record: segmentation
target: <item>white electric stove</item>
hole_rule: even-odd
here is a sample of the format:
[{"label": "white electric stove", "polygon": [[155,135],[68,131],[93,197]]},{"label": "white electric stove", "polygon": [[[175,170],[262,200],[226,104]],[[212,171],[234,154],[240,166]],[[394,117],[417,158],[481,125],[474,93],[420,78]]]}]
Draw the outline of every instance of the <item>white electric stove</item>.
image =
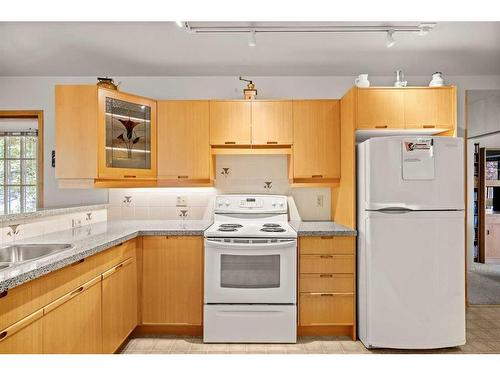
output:
[{"label": "white electric stove", "polygon": [[215,201],[214,224],[205,231],[204,342],[296,342],[297,234],[288,223],[287,207],[287,197],[274,195],[218,195]]}]

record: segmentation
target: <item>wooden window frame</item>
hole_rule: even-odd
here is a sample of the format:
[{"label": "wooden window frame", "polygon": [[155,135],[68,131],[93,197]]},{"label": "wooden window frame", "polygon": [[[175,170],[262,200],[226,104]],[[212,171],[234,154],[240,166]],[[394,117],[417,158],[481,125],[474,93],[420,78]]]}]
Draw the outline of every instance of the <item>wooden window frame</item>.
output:
[{"label": "wooden window frame", "polygon": [[37,119],[38,125],[37,157],[37,208],[44,208],[44,137],[43,114],[43,110],[0,110],[0,118],[25,119]]}]

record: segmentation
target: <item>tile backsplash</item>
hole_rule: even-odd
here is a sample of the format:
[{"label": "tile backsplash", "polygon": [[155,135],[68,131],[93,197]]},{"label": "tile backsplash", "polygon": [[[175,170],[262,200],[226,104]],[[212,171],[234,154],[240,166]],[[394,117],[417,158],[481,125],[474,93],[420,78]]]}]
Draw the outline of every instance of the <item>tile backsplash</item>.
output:
[{"label": "tile backsplash", "polygon": [[288,179],[288,164],[286,155],[218,155],[216,161],[216,182],[214,188],[162,188],[140,189],[110,189],[108,219],[150,219],[177,220],[181,219],[202,220],[211,220],[213,212],[215,194],[253,193],[262,194],[280,194],[293,196],[300,214],[303,220],[330,220],[330,202],[331,196],[329,188],[291,188]]},{"label": "tile backsplash", "polygon": [[51,216],[39,217],[39,218],[5,222],[0,221],[0,243],[4,245],[27,239],[28,238],[40,236],[51,233],[72,228],[74,224],[82,227],[107,220],[107,209],[99,209]]}]

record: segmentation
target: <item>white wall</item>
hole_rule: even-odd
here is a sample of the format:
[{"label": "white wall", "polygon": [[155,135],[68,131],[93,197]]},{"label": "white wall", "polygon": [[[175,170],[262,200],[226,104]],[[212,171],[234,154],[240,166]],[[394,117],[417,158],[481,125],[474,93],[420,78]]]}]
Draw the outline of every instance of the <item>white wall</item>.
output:
[{"label": "white wall", "polygon": [[[46,206],[60,206],[83,203],[99,203],[108,201],[107,190],[62,190],[57,188],[53,169],[50,165],[50,155],[54,145],[54,85],[59,84],[86,83],[95,83],[95,77],[0,77],[0,109],[44,109],[45,141],[45,176],[44,199]],[[122,81],[121,90],[158,99],[240,98],[244,84],[237,77],[227,76],[209,77],[115,77],[115,81]],[[352,86],[354,77],[340,76],[270,76],[266,77],[251,77],[256,84],[260,98],[339,98]],[[445,76],[447,83],[458,85],[458,122],[462,135],[464,126],[464,89],[500,89],[500,76]],[[370,77],[372,85],[392,85],[394,76],[384,76]],[[407,76],[410,85],[427,85],[430,80],[430,76]]]}]

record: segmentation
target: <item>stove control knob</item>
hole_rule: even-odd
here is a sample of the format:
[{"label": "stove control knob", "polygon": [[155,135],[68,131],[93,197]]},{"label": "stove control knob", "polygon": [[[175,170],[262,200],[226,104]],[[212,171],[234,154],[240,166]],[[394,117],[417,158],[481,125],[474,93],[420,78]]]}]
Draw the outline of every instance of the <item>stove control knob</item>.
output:
[{"label": "stove control knob", "polygon": [[272,201],[272,206],[275,207],[276,207],[276,201]]},{"label": "stove control knob", "polygon": [[279,203],[280,208],[284,208],[284,203],[282,202]]},{"label": "stove control knob", "polygon": [[225,202],[226,207],[229,207],[230,206],[230,202],[231,201],[227,200]]},{"label": "stove control knob", "polygon": [[218,200],[217,203],[218,207],[222,207],[223,205],[223,204],[222,200]]}]

